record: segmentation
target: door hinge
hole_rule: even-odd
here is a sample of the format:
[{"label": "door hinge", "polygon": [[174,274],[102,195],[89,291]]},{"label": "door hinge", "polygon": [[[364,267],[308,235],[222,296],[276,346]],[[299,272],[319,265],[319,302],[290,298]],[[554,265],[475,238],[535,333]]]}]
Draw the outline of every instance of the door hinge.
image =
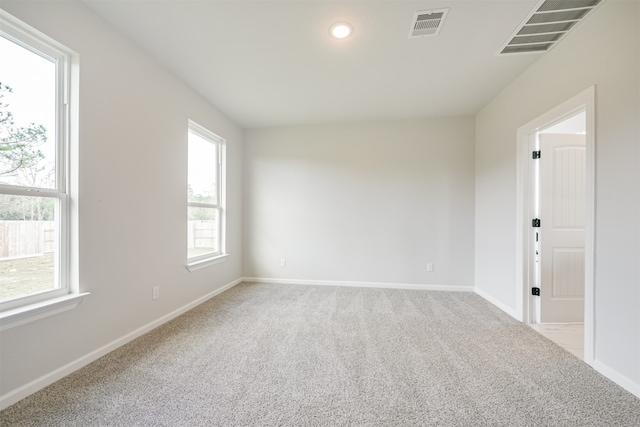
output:
[{"label": "door hinge", "polygon": [[540,288],[538,287],[532,287],[532,295],[535,296],[540,296]]},{"label": "door hinge", "polygon": [[537,218],[532,220],[532,227],[536,228],[541,227],[541,223],[540,219]]},{"label": "door hinge", "polygon": [[541,151],[533,151],[532,154],[532,158],[535,159],[539,159],[541,156]]}]

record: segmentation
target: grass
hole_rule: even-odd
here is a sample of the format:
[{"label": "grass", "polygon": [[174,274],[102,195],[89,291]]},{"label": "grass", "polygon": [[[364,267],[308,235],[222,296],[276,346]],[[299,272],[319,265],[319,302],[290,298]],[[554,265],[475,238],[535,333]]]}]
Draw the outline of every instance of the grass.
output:
[{"label": "grass", "polygon": [[53,289],[54,287],[54,254],[46,254],[39,256],[7,260],[0,260],[0,302],[18,297]]},{"label": "grass", "polygon": [[[14,259],[6,260],[0,260],[0,301],[4,301],[19,297],[53,289],[54,287],[54,254],[45,254],[45,255]],[[212,252],[214,248],[189,249],[188,256],[192,257]]]}]

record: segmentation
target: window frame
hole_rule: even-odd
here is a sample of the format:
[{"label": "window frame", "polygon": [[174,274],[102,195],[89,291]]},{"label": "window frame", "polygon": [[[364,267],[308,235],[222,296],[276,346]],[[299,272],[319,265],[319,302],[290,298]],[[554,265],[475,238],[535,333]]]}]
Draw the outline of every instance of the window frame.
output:
[{"label": "window frame", "polygon": [[77,180],[73,180],[73,174],[77,174],[77,165],[72,165],[71,158],[77,161],[77,81],[78,55],[70,49],[0,9],[0,36],[37,55],[52,61],[55,65],[56,98],[55,103],[55,184],[53,188],[32,187],[6,184],[0,184],[0,194],[49,198],[54,199],[57,206],[54,219],[57,227],[57,242],[54,260],[54,269],[58,288],[12,299],[0,303],[0,330],[7,329],[74,308],[79,304],[87,293],[80,293],[77,276],[71,268],[76,266],[72,259],[77,253],[76,243],[77,239],[77,215],[72,216],[72,212],[78,208],[71,205],[72,195],[77,194]]},{"label": "window frame", "polygon": [[227,257],[225,240],[226,230],[226,184],[225,180],[226,174],[226,140],[190,119],[188,122],[187,145],[187,189],[189,184],[188,174],[189,164],[189,134],[193,134],[211,143],[215,146],[215,150],[217,159],[216,190],[217,198],[216,203],[196,202],[189,201],[187,194],[187,227],[189,222],[188,215],[188,208],[195,207],[218,210],[218,217],[216,231],[218,238],[218,250],[200,255],[189,257],[188,252],[188,240],[187,243],[187,270],[192,271],[215,264],[222,261]]}]

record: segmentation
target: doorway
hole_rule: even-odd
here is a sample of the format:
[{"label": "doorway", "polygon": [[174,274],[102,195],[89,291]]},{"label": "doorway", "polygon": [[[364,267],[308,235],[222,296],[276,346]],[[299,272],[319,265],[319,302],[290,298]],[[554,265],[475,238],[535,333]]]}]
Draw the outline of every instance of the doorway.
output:
[{"label": "doorway", "polygon": [[539,324],[563,324],[584,322],[584,278],[585,204],[586,115],[585,110],[545,129],[539,130],[535,136],[536,143],[535,152],[540,154],[533,160],[534,188],[533,200],[535,215],[539,220],[536,227],[532,227],[535,261],[534,266],[537,286],[540,290],[539,298],[534,298],[533,302],[536,307],[534,321]]},{"label": "doorway", "polygon": [[584,361],[593,363],[594,321],[593,308],[594,171],[594,88],[592,87],[518,129],[518,158],[517,207],[518,217],[516,267],[519,274],[516,286],[517,309],[522,321],[528,324],[568,323],[579,324],[583,322]]}]

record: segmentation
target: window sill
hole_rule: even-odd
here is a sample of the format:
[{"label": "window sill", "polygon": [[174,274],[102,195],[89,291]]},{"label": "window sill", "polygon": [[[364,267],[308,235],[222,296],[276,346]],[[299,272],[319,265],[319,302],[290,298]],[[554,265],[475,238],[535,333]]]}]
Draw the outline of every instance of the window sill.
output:
[{"label": "window sill", "polygon": [[229,255],[227,254],[223,254],[214,257],[189,263],[187,264],[186,268],[191,272],[193,272],[219,263],[224,262]]},{"label": "window sill", "polygon": [[0,331],[2,331],[33,322],[56,314],[75,309],[89,293],[71,294],[32,304],[27,305],[9,310],[0,313]]}]

